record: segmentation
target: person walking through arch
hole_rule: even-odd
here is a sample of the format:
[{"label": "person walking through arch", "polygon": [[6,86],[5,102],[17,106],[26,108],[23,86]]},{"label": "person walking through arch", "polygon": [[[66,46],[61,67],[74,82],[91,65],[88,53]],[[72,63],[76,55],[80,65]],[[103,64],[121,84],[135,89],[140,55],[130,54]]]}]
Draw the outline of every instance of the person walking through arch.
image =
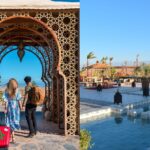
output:
[{"label": "person walking through arch", "polygon": [[36,113],[35,115],[36,111],[37,105],[33,104],[29,98],[28,96],[30,91],[32,87],[32,85],[31,80],[32,80],[30,76],[26,76],[24,79],[25,83],[26,83],[25,90],[25,94],[23,103],[23,107],[25,107],[25,114],[29,130],[29,134],[28,137],[31,138],[35,135],[37,134],[37,126],[36,117]]},{"label": "person walking through arch", "polygon": [[13,143],[15,143],[15,131],[20,129],[20,111],[22,108],[21,99],[22,97],[19,90],[18,89],[18,82],[13,78],[11,79],[10,79],[7,85],[7,87],[4,93],[3,94],[2,99],[4,100],[5,104],[4,112],[5,114],[5,120],[6,126],[10,127],[11,133],[11,140],[9,140]]}]

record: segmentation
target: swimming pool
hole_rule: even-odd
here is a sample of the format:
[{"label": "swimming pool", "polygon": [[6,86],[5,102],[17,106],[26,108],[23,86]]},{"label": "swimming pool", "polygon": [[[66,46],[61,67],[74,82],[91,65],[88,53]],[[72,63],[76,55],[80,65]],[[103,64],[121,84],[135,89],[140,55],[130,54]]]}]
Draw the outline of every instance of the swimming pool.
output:
[{"label": "swimming pool", "polygon": [[143,122],[140,118],[138,119],[130,119],[127,117],[111,117],[108,119],[103,120],[99,120],[92,122],[86,123],[81,125],[82,130],[83,128],[89,130],[91,133],[93,141],[92,143],[94,144],[91,150],[150,150],[150,122]]}]

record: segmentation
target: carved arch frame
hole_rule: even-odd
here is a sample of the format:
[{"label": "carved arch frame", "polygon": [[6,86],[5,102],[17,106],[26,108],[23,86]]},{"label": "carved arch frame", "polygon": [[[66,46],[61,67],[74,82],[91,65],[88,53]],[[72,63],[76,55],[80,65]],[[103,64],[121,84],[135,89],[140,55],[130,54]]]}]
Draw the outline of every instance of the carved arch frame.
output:
[{"label": "carved arch frame", "polygon": [[[53,99],[52,101],[53,121],[58,123],[60,128],[64,130],[64,135],[72,135],[79,134],[79,9],[73,9],[63,10],[58,10],[0,10],[0,26],[4,22],[16,18],[20,18],[29,19],[35,23],[39,24],[41,26],[52,35],[52,40],[45,36],[45,33],[42,34],[46,39],[50,46],[53,51],[54,59],[53,69],[53,73],[48,72],[47,75],[53,79]],[[49,48],[45,51],[49,52]],[[2,33],[0,30],[0,37]]]}]

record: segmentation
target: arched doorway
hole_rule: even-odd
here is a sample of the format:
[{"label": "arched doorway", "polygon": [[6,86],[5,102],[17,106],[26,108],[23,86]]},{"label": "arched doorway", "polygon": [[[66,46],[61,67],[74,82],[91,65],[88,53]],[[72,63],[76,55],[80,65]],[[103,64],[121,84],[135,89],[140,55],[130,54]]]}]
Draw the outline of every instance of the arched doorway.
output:
[{"label": "arched doorway", "polygon": [[2,60],[4,56],[16,48],[18,49],[18,55],[21,61],[25,51],[29,51],[35,54],[41,61],[43,67],[42,72],[42,79],[48,89],[47,94],[48,108],[51,112],[51,120],[56,123],[57,123],[59,128],[63,130],[65,135],[73,135],[79,133],[79,89],[78,85],[79,75],[79,13],[77,8],[73,10],[61,11],[54,11],[38,10],[40,11],[24,10],[21,11],[17,10],[0,10],[0,60]]}]

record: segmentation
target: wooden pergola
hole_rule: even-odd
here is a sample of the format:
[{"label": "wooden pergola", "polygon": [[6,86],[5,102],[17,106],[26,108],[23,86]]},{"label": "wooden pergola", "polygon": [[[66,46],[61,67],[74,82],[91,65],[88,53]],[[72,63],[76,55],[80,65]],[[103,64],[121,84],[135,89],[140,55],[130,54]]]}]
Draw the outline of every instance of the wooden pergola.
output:
[{"label": "wooden pergola", "polygon": [[79,134],[79,3],[75,3],[55,2],[48,0],[28,0],[24,1],[16,0],[1,0],[0,5],[0,63],[6,55],[12,51],[16,51],[21,61],[23,60],[23,57],[26,51],[28,51],[36,55],[41,63],[42,67],[42,75],[41,79],[45,84],[45,88],[48,89],[46,94],[47,104],[48,109],[51,115],[50,118],[53,122],[57,123],[59,128],[63,130],[65,135],[72,135]]}]

